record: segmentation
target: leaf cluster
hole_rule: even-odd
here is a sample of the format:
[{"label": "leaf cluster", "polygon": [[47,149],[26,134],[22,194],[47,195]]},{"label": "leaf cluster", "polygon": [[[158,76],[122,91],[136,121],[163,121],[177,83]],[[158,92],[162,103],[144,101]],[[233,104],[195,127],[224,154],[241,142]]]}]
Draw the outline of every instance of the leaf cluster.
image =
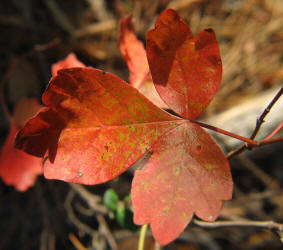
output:
[{"label": "leaf cluster", "polygon": [[[44,176],[49,179],[56,179],[90,185],[102,183],[112,179],[124,172],[146,154],[150,155],[135,173],[132,185],[131,197],[134,211],[134,222],[139,225],[150,224],[155,239],[161,244],[167,244],[179,236],[194,214],[207,221],[214,221],[219,214],[222,202],[231,198],[233,184],[227,159],[208,133],[197,124],[191,121],[200,115],[209,104],[219,88],[222,72],[222,65],[218,46],[214,32],[210,29],[203,30],[194,38],[189,27],[174,10],[170,9],[161,13],[156,22],[155,28],[148,32],[145,50],[134,35],[130,17],[123,19],[120,26],[120,37],[119,42],[122,54],[130,69],[130,85],[112,74],[78,64],[81,67],[59,70],[51,80],[42,98],[45,107],[20,130],[15,141],[15,146],[34,156],[49,158],[44,165]],[[108,205],[111,210],[116,208],[117,199],[112,195]],[[172,115],[161,109],[166,107],[172,110],[179,116]],[[139,62],[136,55],[141,55]]]}]

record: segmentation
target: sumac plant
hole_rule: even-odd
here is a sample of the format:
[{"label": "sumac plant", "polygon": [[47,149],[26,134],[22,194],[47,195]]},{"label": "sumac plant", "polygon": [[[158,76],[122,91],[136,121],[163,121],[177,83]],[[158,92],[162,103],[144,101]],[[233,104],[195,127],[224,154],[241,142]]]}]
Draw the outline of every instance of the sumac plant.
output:
[{"label": "sumac plant", "polygon": [[[219,88],[222,74],[222,65],[217,41],[213,29],[205,29],[194,38],[189,27],[174,10],[169,9],[162,12],[156,21],[155,28],[149,31],[146,38],[146,51],[133,33],[130,16],[123,19],[120,24],[119,46],[130,70],[130,85],[114,75],[91,67],[72,68],[60,70],[51,80],[41,100],[47,106],[26,123],[16,136],[15,147],[38,157],[49,156],[44,165],[44,176],[49,179],[57,179],[80,184],[93,185],[106,182],[123,173],[147,153],[148,159],[135,172],[132,184],[131,196],[134,213],[134,222],[139,225],[150,224],[155,239],[163,245],[175,240],[185,228],[194,214],[205,221],[214,221],[218,217],[222,204],[222,200],[231,200],[233,183],[228,162],[225,156],[213,139],[195,120],[207,107]],[[159,107],[166,107],[174,111],[177,116],[169,113]]]}]

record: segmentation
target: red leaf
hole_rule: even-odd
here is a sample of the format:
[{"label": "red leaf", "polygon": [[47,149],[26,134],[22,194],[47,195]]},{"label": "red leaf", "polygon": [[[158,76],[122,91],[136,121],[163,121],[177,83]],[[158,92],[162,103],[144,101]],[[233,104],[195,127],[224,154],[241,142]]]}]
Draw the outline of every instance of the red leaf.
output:
[{"label": "red leaf", "polygon": [[0,174],[5,184],[9,185],[13,185],[18,191],[24,192],[30,187],[34,185],[37,175],[42,174],[42,159],[32,156],[26,153],[16,149],[13,146],[14,140],[17,130],[16,124],[11,124],[10,132],[1,151],[0,158]]},{"label": "red leaf", "polygon": [[176,11],[169,9],[162,12],[156,21],[155,28],[147,33],[146,44],[147,56],[154,84],[159,94],[166,104],[178,114],[184,118],[193,119],[200,115],[210,102],[218,90],[221,81],[222,67],[220,55],[218,46],[214,32],[210,29],[203,30],[194,38],[188,26],[179,16]]},{"label": "red leaf", "polygon": [[152,147],[153,154],[149,161],[142,170],[137,170],[132,185],[132,190],[131,194],[134,211],[134,222],[137,224],[146,224],[150,223],[155,239],[161,244],[167,244],[177,238],[191,219],[194,213],[203,220],[209,221],[213,221],[218,217],[222,201],[231,199],[232,189],[233,185],[228,163],[223,153],[208,134],[200,127],[187,121],[183,121],[183,123],[159,139],[157,143]]},{"label": "red leaf", "polygon": [[[91,68],[75,68],[61,71],[52,79],[43,97],[43,101],[48,107],[28,122],[18,134],[16,140],[16,146],[34,155],[42,156],[48,153],[49,158],[44,167],[45,177],[86,184],[98,184],[111,179],[125,171],[149,150],[152,155],[142,170],[136,172],[132,187],[132,198],[135,215],[134,219],[137,224],[150,223],[155,238],[162,244],[166,244],[175,239],[184,229],[194,214],[207,221],[213,221],[218,216],[222,201],[231,198],[232,188],[232,181],[228,163],[224,155],[208,134],[197,125],[171,115],[158,108],[136,90],[113,75]],[[148,54],[155,83],[162,98],[179,114],[191,120],[201,113],[216,92],[221,79],[221,68],[218,63],[219,52],[214,34],[209,30],[203,31],[194,40],[188,27],[172,9],[162,13],[156,24],[156,28],[148,34]],[[121,25],[120,45],[123,55],[128,63],[131,72],[138,72],[138,63],[132,62],[137,50],[132,48],[131,43],[140,48],[139,44],[129,23],[131,17],[127,17]],[[133,80],[143,82],[144,70],[142,74],[133,73]],[[201,96],[197,91],[202,91]]]},{"label": "red leaf", "polygon": [[86,67],[86,65],[77,59],[76,55],[74,53],[70,53],[65,59],[61,60],[56,63],[52,65],[51,69],[53,77],[54,76],[56,76],[58,71],[62,69],[76,67]]},{"label": "red leaf", "polygon": [[18,191],[26,191],[30,187],[34,185],[37,175],[42,174],[42,159],[37,158],[19,150],[15,149],[13,145],[15,136],[19,126],[22,126],[26,121],[28,119],[38,111],[41,107],[35,99],[22,98],[17,104],[14,111],[13,121],[11,121],[10,130],[9,134],[0,153],[0,174],[5,184],[9,185],[13,185]]},{"label": "red leaf", "polygon": [[[53,162],[57,148],[57,143],[59,135],[61,131],[65,126],[65,122],[51,110],[47,108],[42,108],[41,112],[34,118],[30,119],[27,128],[29,129],[23,128],[24,133],[27,137],[31,132],[39,136],[34,136],[30,137],[28,142],[22,143],[24,151],[36,156],[40,157],[44,156],[45,152],[48,151],[49,157]],[[66,68],[79,67],[86,67],[85,64],[78,60],[74,53],[70,53],[65,59],[61,60],[56,63],[52,65],[52,75],[55,76],[57,75],[58,71]],[[20,125],[23,126],[24,124]]]},{"label": "red leaf", "polygon": [[28,122],[18,134],[15,146],[37,156],[42,156],[48,151],[50,162],[46,162],[44,168],[45,177],[86,184],[96,184],[110,180],[128,169],[138,158],[142,156],[158,137],[178,125],[179,119],[156,107],[136,90],[115,76],[92,68],[75,68],[59,71],[57,77],[53,78],[43,96],[43,102],[49,107]]},{"label": "red leaf", "polygon": [[128,66],[130,73],[129,81],[132,86],[136,88],[144,95],[156,105],[161,108],[168,108],[166,104],[162,100],[158,94],[153,84],[150,73],[145,50],[142,42],[138,40],[134,31],[132,20],[132,14],[121,19],[119,27],[119,47],[122,55]]},{"label": "red leaf", "polygon": [[146,52],[142,43],[142,42],[138,40],[135,34],[132,22],[132,15],[128,15],[120,20],[119,31],[119,45],[121,53],[128,66],[130,72],[130,76],[129,78],[130,82],[135,88],[139,88],[148,74],[149,74],[149,69],[147,60],[146,56]]},{"label": "red leaf", "polygon": [[[28,153],[38,157],[43,157],[47,152],[52,162],[53,162],[56,154],[58,139],[60,134],[62,130],[66,125],[64,121],[50,108],[43,108],[37,115],[29,120],[22,129],[20,129],[15,140],[15,146],[23,150]],[[16,138],[22,138],[19,140]]]}]

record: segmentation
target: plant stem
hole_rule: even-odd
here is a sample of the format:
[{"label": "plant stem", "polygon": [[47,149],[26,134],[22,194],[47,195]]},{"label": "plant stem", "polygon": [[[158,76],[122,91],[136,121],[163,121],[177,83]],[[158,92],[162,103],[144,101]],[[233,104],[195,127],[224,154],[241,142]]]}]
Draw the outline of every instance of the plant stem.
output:
[{"label": "plant stem", "polygon": [[[250,135],[250,139],[254,139],[256,136],[266,116],[274,105],[279,99],[283,93],[283,87],[280,88],[280,89],[272,100],[269,104],[265,109],[261,115],[257,120],[255,128],[251,136]],[[236,155],[242,152],[247,149],[249,145],[245,144],[241,145],[243,146],[240,146],[232,151],[231,151],[226,155],[227,159],[231,158]],[[267,136],[270,137],[265,139],[267,140],[271,137]]]},{"label": "plant stem", "polygon": [[196,124],[197,124],[200,126],[213,131],[229,136],[242,141],[246,143],[247,145],[248,146],[257,147],[269,144],[276,143],[280,141],[283,141],[283,137],[281,137],[265,140],[261,140],[257,141],[252,139],[241,136],[232,132],[228,131],[222,129],[208,124],[192,120],[189,121]]},{"label": "plant stem", "polygon": [[84,246],[79,240],[73,233],[69,233],[69,239],[75,247],[76,249],[81,250],[87,250],[86,246],[85,248]]},{"label": "plant stem", "polygon": [[106,207],[102,204],[101,203],[101,197],[92,193],[89,192],[86,188],[81,185],[72,183],[69,183],[69,184],[75,192],[79,194],[81,198],[82,198],[86,201],[90,208],[97,212],[104,214],[107,214],[108,211]]},{"label": "plant stem", "polygon": [[144,250],[144,245],[146,233],[148,225],[149,224],[146,224],[142,226],[140,230],[139,240],[138,245],[138,250]]},{"label": "plant stem", "polygon": [[269,134],[264,140],[268,140],[272,138],[283,126],[283,120],[276,128],[276,130],[275,128],[271,134],[270,132],[270,136]]},{"label": "plant stem", "polygon": [[117,244],[111,232],[103,215],[102,215],[98,213],[97,214],[96,216],[99,223],[99,230],[105,238],[107,241],[109,245],[112,250],[117,250],[118,248]]},{"label": "plant stem", "polygon": [[273,138],[270,137],[274,136],[282,127],[282,121],[279,125],[272,133],[263,140],[254,140],[254,139],[258,132],[266,116],[270,111],[273,106],[279,99],[283,93],[283,87],[280,88],[280,89],[272,100],[269,104],[265,109],[259,118],[257,119],[256,126],[250,138],[244,137],[239,135],[208,124],[192,120],[189,120],[189,121],[207,129],[229,136],[242,141],[246,143],[245,144],[241,146],[230,152],[226,155],[227,159],[230,158],[235,155],[240,153],[245,150],[249,148],[262,146],[265,145],[279,142],[283,141],[283,137]]},{"label": "plant stem", "polygon": [[264,119],[266,116],[270,111],[273,106],[281,96],[283,93],[283,87],[280,88],[280,89],[272,100],[266,108],[258,119],[257,118],[256,126],[250,138],[250,139],[254,139],[256,136],[261,126],[264,121]]},{"label": "plant stem", "polygon": [[196,124],[198,124],[200,126],[213,131],[229,136],[242,141],[247,143],[248,144],[253,146],[257,146],[258,143],[255,141],[251,139],[241,136],[237,134],[232,133],[234,132],[227,131],[217,127],[204,123],[192,120],[189,121]]},{"label": "plant stem", "polygon": [[272,230],[283,231],[283,224],[277,223],[273,221],[255,221],[247,220],[229,221],[225,221],[207,222],[203,221],[195,219],[194,218],[194,223],[197,225],[208,228],[228,227],[236,226],[245,227],[257,227],[270,229]]}]

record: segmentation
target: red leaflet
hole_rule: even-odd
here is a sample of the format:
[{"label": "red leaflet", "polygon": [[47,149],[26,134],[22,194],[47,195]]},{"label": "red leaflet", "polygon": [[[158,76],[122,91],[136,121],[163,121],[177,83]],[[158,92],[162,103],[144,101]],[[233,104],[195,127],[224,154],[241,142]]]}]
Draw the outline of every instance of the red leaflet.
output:
[{"label": "red leaflet", "polygon": [[232,189],[233,185],[230,172],[229,165],[223,153],[208,134],[201,127],[184,120],[182,124],[158,140],[158,142],[152,147],[153,154],[149,161],[142,170],[137,170],[132,185],[132,199],[134,211],[134,222],[137,224],[145,224],[150,223],[155,239],[161,244],[167,244],[179,236],[180,233],[184,230],[194,213],[200,218],[207,221],[213,221],[217,218],[222,204],[222,200],[227,200],[231,199]]},{"label": "red leaflet", "polygon": [[15,109],[14,114],[13,121],[11,121],[10,130],[9,134],[0,153],[0,174],[5,184],[9,185],[13,185],[18,191],[26,191],[30,187],[34,185],[37,175],[42,174],[42,159],[29,155],[26,153],[16,149],[13,147],[14,141],[18,128],[18,126],[22,126],[27,120],[39,110],[41,106],[37,102],[35,99],[27,99],[27,98],[19,101]]},{"label": "red leaflet", "polygon": [[120,20],[119,31],[119,45],[121,53],[128,66],[130,73],[129,81],[135,88],[139,88],[142,84],[144,80],[149,73],[149,69],[145,50],[142,42],[138,40],[135,34],[132,22],[132,15],[130,15],[125,17]]},{"label": "red leaflet", "polygon": [[16,139],[16,147],[23,149],[27,152],[37,156],[42,156],[48,151],[50,162],[46,162],[44,169],[44,174],[46,178],[58,179],[86,184],[96,184],[110,180],[128,169],[162,134],[177,126],[180,119],[175,117],[156,107],[135,89],[111,74],[90,68],[75,68],[59,71],[57,76],[52,79],[43,97],[43,102],[49,107],[30,120],[19,133]]},{"label": "red leaflet", "polygon": [[[30,187],[34,185],[37,175],[42,174],[42,159],[34,157],[16,149],[13,147],[14,141],[18,127],[22,127],[28,119],[38,112],[41,107],[35,99],[22,98],[16,106],[14,112],[13,120],[11,123],[10,131],[5,143],[1,151],[0,158],[0,175],[5,183],[8,185],[12,185],[19,191],[25,191]],[[58,131],[56,135],[54,132],[58,127],[63,126],[62,121],[57,121],[53,116],[49,117],[49,113],[43,108],[39,115],[42,119],[43,124],[39,125],[39,123],[33,124],[33,119],[29,122],[38,133],[43,132],[39,128],[48,126],[50,125],[44,124],[45,120],[44,119],[52,118],[52,123],[55,124],[56,129],[53,129],[51,134],[43,134],[39,141],[37,137],[30,139],[34,140],[34,148],[27,148],[25,152],[33,152],[41,149],[41,147],[36,146],[46,141],[58,140]],[[52,74],[57,76],[57,71],[63,68],[74,67],[86,67],[83,63],[79,61],[74,53],[70,53],[66,58],[52,65]],[[43,156],[42,152],[38,152],[35,155]]]},{"label": "red leaflet", "polygon": [[136,88],[144,95],[156,105],[161,108],[168,108],[166,104],[162,100],[158,94],[154,86],[152,81],[146,56],[146,52],[143,45],[141,41],[138,40],[135,34],[132,22],[132,14],[121,19],[119,27],[119,47],[122,55],[128,66],[130,73],[129,81],[132,86]]},{"label": "red leaflet", "polygon": [[194,39],[189,27],[179,16],[174,10],[170,9],[161,13],[156,22],[154,29],[148,32],[146,42],[147,55],[154,84],[158,92],[167,105],[183,118],[193,119],[200,115],[210,102],[216,93],[221,82],[222,70],[221,60],[218,46],[214,32],[210,29],[203,30]]},{"label": "red leaflet", "polygon": [[56,76],[58,71],[61,69],[75,67],[86,67],[86,65],[77,59],[76,55],[74,53],[70,53],[65,59],[61,60],[56,63],[52,65],[51,69],[53,77],[54,76]]},{"label": "red leaflet", "polygon": [[18,129],[15,124],[11,124],[10,131],[5,143],[1,151],[0,158],[0,175],[6,185],[12,185],[19,191],[25,192],[29,188],[34,185],[37,175],[42,174],[42,159],[32,156],[22,151],[18,150],[13,147],[14,141],[15,136]]}]

